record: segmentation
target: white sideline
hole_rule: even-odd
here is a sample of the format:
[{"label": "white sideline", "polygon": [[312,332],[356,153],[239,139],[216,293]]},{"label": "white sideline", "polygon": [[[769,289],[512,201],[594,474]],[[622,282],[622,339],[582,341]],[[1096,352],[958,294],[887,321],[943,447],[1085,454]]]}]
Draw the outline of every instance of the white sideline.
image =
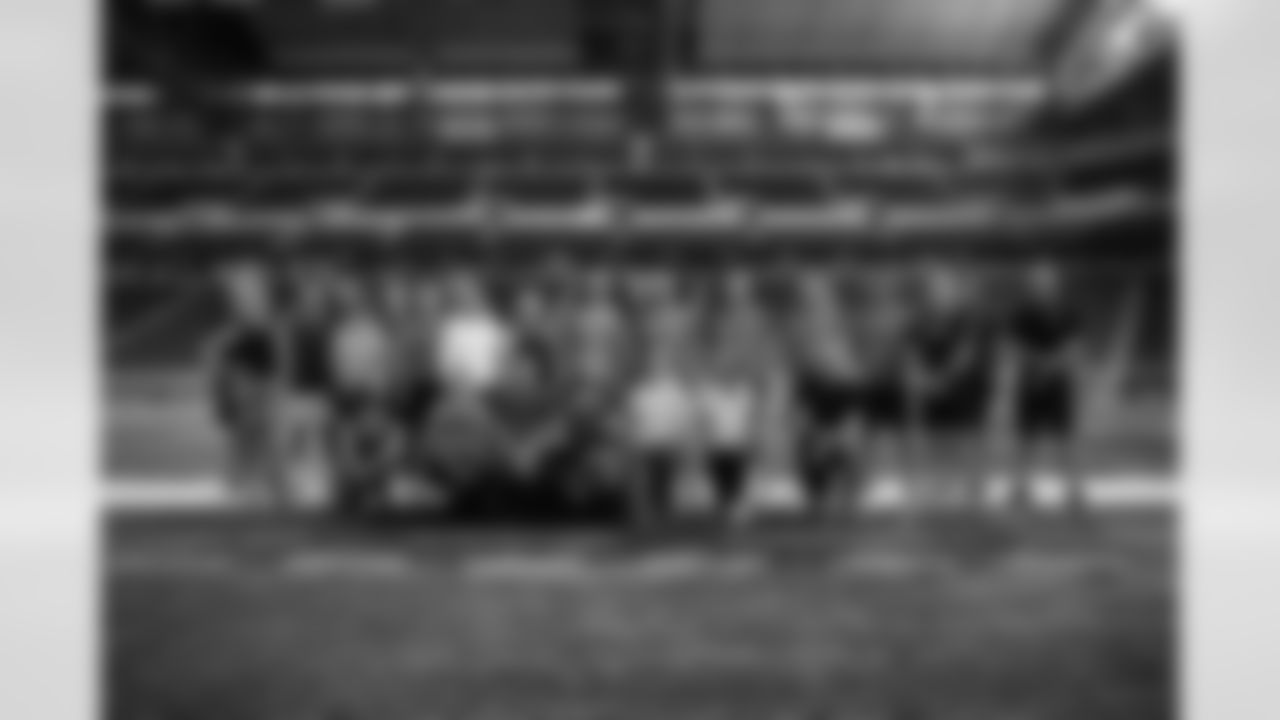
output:
[{"label": "white sideline", "polygon": [[[215,475],[179,478],[136,478],[115,476],[108,479],[105,494],[106,511],[114,513],[146,513],[169,514],[188,512],[197,513],[242,512],[252,509],[236,499],[227,483]],[[1087,493],[1094,507],[1106,510],[1137,510],[1166,508],[1176,505],[1179,485],[1177,478],[1157,473],[1123,473],[1096,478],[1090,481]],[[902,477],[884,476],[874,481],[865,499],[864,509],[875,514],[899,511],[907,505],[907,485]],[[775,481],[760,484],[753,497],[755,508],[762,513],[785,513],[799,508],[800,499],[792,482]],[[1038,477],[1033,484],[1033,496],[1038,503],[1053,506],[1063,499],[1061,486],[1048,477]],[[1000,504],[1007,495],[1009,486],[1007,479],[997,478],[989,485],[988,504]]]}]

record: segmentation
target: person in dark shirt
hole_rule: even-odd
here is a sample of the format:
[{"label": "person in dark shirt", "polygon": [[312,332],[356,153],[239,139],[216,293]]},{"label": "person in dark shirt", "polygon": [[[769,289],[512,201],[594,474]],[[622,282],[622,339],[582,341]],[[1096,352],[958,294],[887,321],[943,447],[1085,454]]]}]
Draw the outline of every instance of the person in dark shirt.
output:
[{"label": "person in dark shirt", "polygon": [[909,406],[904,368],[909,350],[911,311],[910,298],[901,286],[900,275],[887,268],[880,267],[869,270],[870,285],[859,327],[866,352],[865,374],[866,380],[866,420],[869,451],[877,463],[891,463],[898,467],[904,467],[909,414]]},{"label": "person in dark shirt", "polygon": [[603,269],[584,275],[584,282],[565,295],[558,307],[558,365],[566,411],[567,441],[557,460],[565,474],[571,476],[574,497],[588,501],[620,496],[620,486],[626,481],[622,470],[625,441],[621,415],[631,380],[636,373],[638,344],[632,335],[627,312],[620,301],[617,272]]},{"label": "person in dark shirt", "polygon": [[563,376],[556,370],[550,348],[536,335],[518,335],[507,369],[500,384],[494,390],[492,401],[503,458],[494,490],[501,495],[502,506],[530,518],[554,514],[563,509],[571,473],[571,440]]},{"label": "person in dark shirt", "polygon": [[865,359],[835,278],[820,273],[804,277],[798,287],[799,298],[794,370],[797,381],[796,393],[802,416],[798,440],[801,477],[813,509],[839,514],[852,511],[862,479],[862,435],[864,431],[867,395]]},{"label": "person in dark shirt", "polygon": [[343,288],[328,340],[327,359],[330,404],[328,442],[335,503],[339,511],[359,514],[379,509],[391,495],[392,485],[404,470],[410,448],[406,416],[416,406],[412,401],[418,398],[403,381],[401,348],[390,320],[378,300],[374,285],[366,278],[351,278]]},{"label": "person in dark shirt", "polygon": [[329,342],[336,316],[331,279],[319,266],[301,266],[290,278],[288,303],[278,318],[284,356],[283,378],[285,383],[281,399],[280,432],[292,489],[300,495],[294,499],[322,503],[330,491],[325,443],[332,391],[329,367]]},{"label": "person in dark shirt", "polygon": [[209,354],[208,375],[216,418],[226,439],[230,479],[238,493],[250,501],[279,502],[283,493],[282,465],[275,419],[284,366],[283,346],[274,317],[275,306],[272,279],[266,268],[255,264],[239,264],[226,269],[221,278],[229,313],[226,324],[215,337]]},{"label": "person in dark shirt", "polygon": [[1081,333],[1080,321],[1066,299],[1060,270],[1046,262],[1031,268],[1026,289],[1006,319],[1001,346],[1002,377],[1007,384],[1006,396],[1011,402],[1010,415],[1014,454],[1013,500],[1015,508],[1025,511],[1030,503],[1032,466],[1040,453],[1046,454],[1064,477],[1070,510],[1082,512],[1085,508],[1083,478],[1078,460],[1078,395],[1082,384]]},{"label": "person in dark shirt", "polygon": [[949,268],[932,268],[925,276],[925,305],[915,323],[906,360],[907,385],[914,439],[914,460],[918,465],[917,479],[924,494],[951,497],[959,490],[965,503],[976,509],[984,500],[988,422],[992,405],[992,335],[990,325],[973,298],[968,279]]}]

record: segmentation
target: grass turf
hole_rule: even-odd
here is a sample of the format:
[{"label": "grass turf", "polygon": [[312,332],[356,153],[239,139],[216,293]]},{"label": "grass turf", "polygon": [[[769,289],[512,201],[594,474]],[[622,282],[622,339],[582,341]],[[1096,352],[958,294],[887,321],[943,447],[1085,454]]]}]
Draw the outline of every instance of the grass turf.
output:
[{"label": "grass turf", "polygon": [[[732,541],[735,548],[799,559],[836,553],[897,555],[900,571],[831,576],[799,562],[790,573],[646,583],[467,582],[455,576],[425,573],[391,577],[288,577],[265,572],[199,576],[112,573],[107,579],[107,716],[123,720],[493,718],[915,718],[1157,720],[1174,717],[1175,672],[1172,535],[1168,518],[1114,518],[1088,529],[1043,522],[1015,527],[938,518],[914,532],[881,522],[852,535],[837,528],[783,527],[762,529]],[[386,535],[261,520],[209,521],[200,522],[118,521],[108,528],[113,556],[178,545],[210,551],[290,552],[315,546],[383,548],[407,553],[428,564],[499,548],[606,547],[620,556],[664,546],[715,546],[706,536],[689,531],[648,538],[589,531],[535,535],[522,531],[396,531]]]}]

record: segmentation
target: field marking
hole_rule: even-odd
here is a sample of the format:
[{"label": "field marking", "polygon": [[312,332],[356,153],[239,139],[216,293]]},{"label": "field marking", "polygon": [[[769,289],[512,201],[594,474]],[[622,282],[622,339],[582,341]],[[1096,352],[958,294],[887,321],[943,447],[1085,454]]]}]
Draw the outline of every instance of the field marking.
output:
[{"label": "field marking", "polygon": [[530,553],[488,552],[470,556],[461,563],[458,574],[462,579],[480,582],[552,582],[556,583],[594,581],[600,578],[599,570],[585,553],[559,551],[552,553]]},{"label": "field marking", "polygon": [[399,579],[428,574],[428,567],[402,554],[391,552],[316,550],[308,550],[288,556],[279,566],[280,572],[287,576],[302,579]]},{"label": "field marking", "polygon": [[[105,494],[107,511],[123,513],[157,513],[170,514],[224,512],[252,510],[253,506],[237,498],[229,484],[215,475],[168,479],[115,477],[108,480]],[[1093,506],[1106,510],[1162,509],[1176,504],[1179,487],[1177,479],[1156,473],[1110,474],[1091,481],[1086,491]],[[885,476],[872,482],[864,498],[863,510],[873,513],[893,513],[907,507],[910,501],[909,483],[899,476]],[[784,514],[799,509],[801,500],[792,483],[770,482],[759,485],[752,498],[755,504],[753,511],[762,514]],[[1050,507],[1061,504],[1063,498],[1062,485],[1044,476],[1035,479],[1031,486],[1031,496],[1036,502]],[[993,478],[989,484],[986,501],[989,506],[999,506],[1010,492],[1011,482],[1005,478]]]},{"label": "field marking", "polygon": [[113,575],[181,577],[185,578],[202,577],[226,577],[237,573],[245,569],[230,558],[222,555],[203,554],[147,553],[128,552],[110,556],[107,563],[108,572]]}]

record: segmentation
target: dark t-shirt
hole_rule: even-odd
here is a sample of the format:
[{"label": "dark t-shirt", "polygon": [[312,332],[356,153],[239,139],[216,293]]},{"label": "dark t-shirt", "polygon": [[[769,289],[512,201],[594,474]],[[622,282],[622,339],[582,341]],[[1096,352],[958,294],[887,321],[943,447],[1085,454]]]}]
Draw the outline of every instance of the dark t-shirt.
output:
[{"label": "dark t-shirt", "polygon": [[1062,381],[1068,379],[1068,367],[1064,361],[1064,356],[1078,340],[1080,332],[1079,321],[1074,311],[1063,302],[1027,300],[1016,307],[1006,322],[1005,341],[1022,363],[1024,382],[1035,384]]},{"label": "dark t-shirt", "polygon": [[294,387],[305,390],[318,391],[328,387],[331,379],[329,365],[330,329],[328,325],[320,322],[296,323],[287,329],[287,336],[290,346],[290,366],[288,370],[289,379]]},{"label": "dark t-shirt", "polygon": [[988,380],[993,343],[992,333],[988,322],[974,309],[945,312],[932,311],[920,318],[910,334],[910,353],[913,360],[929,374],[945,373],[944,387],[981,385]]},{"label": "dark t-shirt", "polygon": [[272,381],[279,369],[281,360],[273,331],[267,326],[245,324],[229,329],[219,350],[218,373],[211,379],[213,400],[217,414],[226,421],[235,423],[264,421],[266,417],[264,413],[265,404],[264,385]]},{"label": "dark t-shirt", "polygon": [[227,370],[241,376],[247,376],[265,380],[277,372],[281,361],[273,330],[265,325],[239,325],[228,330],[222,352],[222,363]]}]

